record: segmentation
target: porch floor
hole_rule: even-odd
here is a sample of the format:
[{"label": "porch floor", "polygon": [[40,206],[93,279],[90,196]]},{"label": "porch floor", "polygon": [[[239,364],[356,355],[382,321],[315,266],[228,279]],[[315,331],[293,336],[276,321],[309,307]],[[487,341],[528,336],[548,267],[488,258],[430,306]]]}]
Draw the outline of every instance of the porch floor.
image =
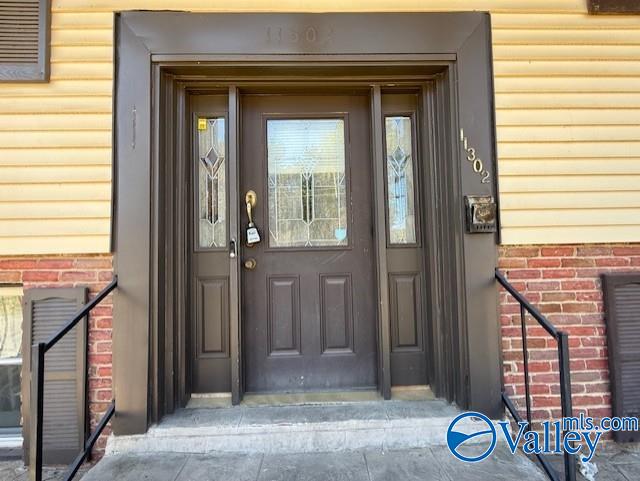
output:
[{"label": "porch floor", "polygon": [[108,456],[101,461],[83,477],[82,481],[104,481],[108,480],[129,481],[151,480],[156,481],[308,481],[418,481],[431,480],[454,481],[462,480],[469,481],[510,481],[524,479],[528,481],[545,481],[546,477],[535,464],[520,454],[513,456],[505,447],[499,447],[490,457],[479,463],[469,464],[458,461],[444,448],[429,448],[385,451],[373,450],[331,453],[227,455],[157,454],[127,454]]},{"label": "porch floor", "polygon": [[[461,411],[456,407],[439,399],[343,402],[308,402],[274,405],[271,398],[268,406],[255,401],[244,405],[212,407],[219,401],[215,400],[207,408],[197,407],[181,409],[150,428],[146,434],[130,436],[110,436],[107,448],[107,455],[84,477],[83,481],[130,480],[177,481],[308,480],[354,481],[401,480],[511,480],[544,481],[545,477],[535,464],[522,455],[513,456],[504,446],[499,446],[487,460],[473,465],[461,462],[451,455],[446,447],[446,434],[449,423]],[[485,429],[484,425],[469,421],[464,432]],[[466,449],[473,451],[479,447],[470,444]]]},{"label": "porch floor", "polygon": [[[289,405],[248,405],[182,409],[164,418],[142,435],[110,436],[107,446],[107,454],[177,452],[196,454],[218,453],[273,454],[340,451],[363,449],[407,449],[445,445],[447,428],[451,420],[460,412],[458,408],[443,401],[434,399],[421,401],[380,401],[316,403]],[[468,421],[468,427],[472,432],[476,427],[473,421]]]}]

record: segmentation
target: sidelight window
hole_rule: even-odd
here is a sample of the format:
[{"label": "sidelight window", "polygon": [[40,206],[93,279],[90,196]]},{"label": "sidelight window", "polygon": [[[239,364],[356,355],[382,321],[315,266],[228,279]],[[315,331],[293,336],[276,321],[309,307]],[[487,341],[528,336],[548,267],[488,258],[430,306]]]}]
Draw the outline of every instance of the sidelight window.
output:
[{"label": "sidelight window", "polygon": [[198,165],[197,169],[198,185],[198,211],[199,247],[204,248],[226,247],[226,177],[225,148],[226,144],[225,133],[225,119],[219,116],[218,118],[198,119]]},{"label": "sidelight window", "polygon": [[344,119],[269,119],[267,123],[269,229],[269,246],[274,247],[298,247],[343,246],[348,244],[347,225]]},{"label": "sidelight window", "polygon": [[415,199],[414,184],[414,163],[412,129],[412,116],[387,116],[385,120],[386,153],[388,237],[391,244],[416,244],[416,239]]}]

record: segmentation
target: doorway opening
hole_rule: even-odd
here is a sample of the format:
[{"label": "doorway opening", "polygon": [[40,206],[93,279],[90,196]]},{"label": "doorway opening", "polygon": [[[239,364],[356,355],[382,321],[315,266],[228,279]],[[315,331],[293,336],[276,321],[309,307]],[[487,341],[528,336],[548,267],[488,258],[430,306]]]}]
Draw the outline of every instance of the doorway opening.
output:
[{"label": "doorway opening", "polygon": [[[433,325],[429,316],[431,267],[427,263],[429,244],[425,229],[433,206],[426,193],[436,126],[434,109],[448,79],[443,66],[429,65],[409,78],[385,70],[387,83],[371,86],[373,70],[365,69],[348,82],[339,78],[327,86],[314,81],[316,71],[301,70],[295,83],[261,77],[261,85],[237,81],[221,87],[214,78],[193,81],[165,71],[161,84],[176,99],[168,112],[175,115],[166,134],[177,154],[163,177],[167,179],[170,220],[183,223],[184,237],[174,243],[172,262],[183,260],[182,279],[176,285],[190,302],[180,308],[185,317],[175,327],[182,332],[182,365],[177,378],[181,406],[192,397],[218,399],[221,393],[230,393],[234,404],[240,402],[244,395],[364,392],[390,399],[392,387],[429,386],[432,353],[429,348]],[[180,236],[180,225],[170,235]]]},{"label": "doorway opening", "polygon": [[[263,394],[294,394],[290,401],[326,396],[333,399],[380,396],[380,370],[385,357],[390,357],[391,386],[426,386],[428,382],[428,342],[427,289],[429,276],[424,263],[422,231],[424,168],[420,149],[421,101],[426,85],[419,83],[381,89],[378,117],[374,122],[372,89],[367,85],[336,85],[328,89],[315,86],[237,88],[237,165],[229,166],[229,92],[198,87],[185,89],[187,143],[190,172],[182,172],[189,190],[186,288],[191,301],[185,333],[187,364],[185,390],[200,401],[220,403],[220,393],[231,393],[233,383],[231,365],[231,305],[233,290],[237,291],[241,390],[257,403]],[[376,245],[383,238],[389,309],[388,328],[389,355],[383,353],[378,313],[381,261]],[[382,144],[377,167],[374,162],[373,128],[380,129]],[[237,283],[232,287],[230,275],[237,261]],[[237,238],[231,231],[230,224],[239,226]],[[383,187],[376,187],[376,167]]]}]

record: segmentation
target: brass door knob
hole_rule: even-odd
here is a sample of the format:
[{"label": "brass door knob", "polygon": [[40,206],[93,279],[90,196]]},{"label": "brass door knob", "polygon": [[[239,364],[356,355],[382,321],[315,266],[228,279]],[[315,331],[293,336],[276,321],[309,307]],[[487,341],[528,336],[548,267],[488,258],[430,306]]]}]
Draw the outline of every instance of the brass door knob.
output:
[{"label": "brass door knob", "polygon": [[250,258],[244,261],[244,267],[248,270],[254,270],[257,265],[257,263],[255,259],[254,258]]}]

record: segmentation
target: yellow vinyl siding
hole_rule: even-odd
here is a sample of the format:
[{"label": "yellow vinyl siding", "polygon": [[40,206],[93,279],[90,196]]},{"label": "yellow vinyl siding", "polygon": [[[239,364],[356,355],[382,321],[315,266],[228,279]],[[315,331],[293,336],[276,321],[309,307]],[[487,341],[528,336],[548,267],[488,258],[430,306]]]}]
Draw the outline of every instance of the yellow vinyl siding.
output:
[{"label": "yellow vinyl siding", "polygon": [[505,243],[552,243],[640,241],[640,16],[588,16],[585,0],[396,0],[356,0],[348,3],[334,0],[304,0],[213,2],[206,0],[53,0],[50,84],[0,84],[0,254],[61,253],[95,253],[108,251],[111,192],[111,136],[113,72],[113,11],[137,9],[204,11],[427,11],[485,10],[492,11],[497,126],[503,237]]}]

